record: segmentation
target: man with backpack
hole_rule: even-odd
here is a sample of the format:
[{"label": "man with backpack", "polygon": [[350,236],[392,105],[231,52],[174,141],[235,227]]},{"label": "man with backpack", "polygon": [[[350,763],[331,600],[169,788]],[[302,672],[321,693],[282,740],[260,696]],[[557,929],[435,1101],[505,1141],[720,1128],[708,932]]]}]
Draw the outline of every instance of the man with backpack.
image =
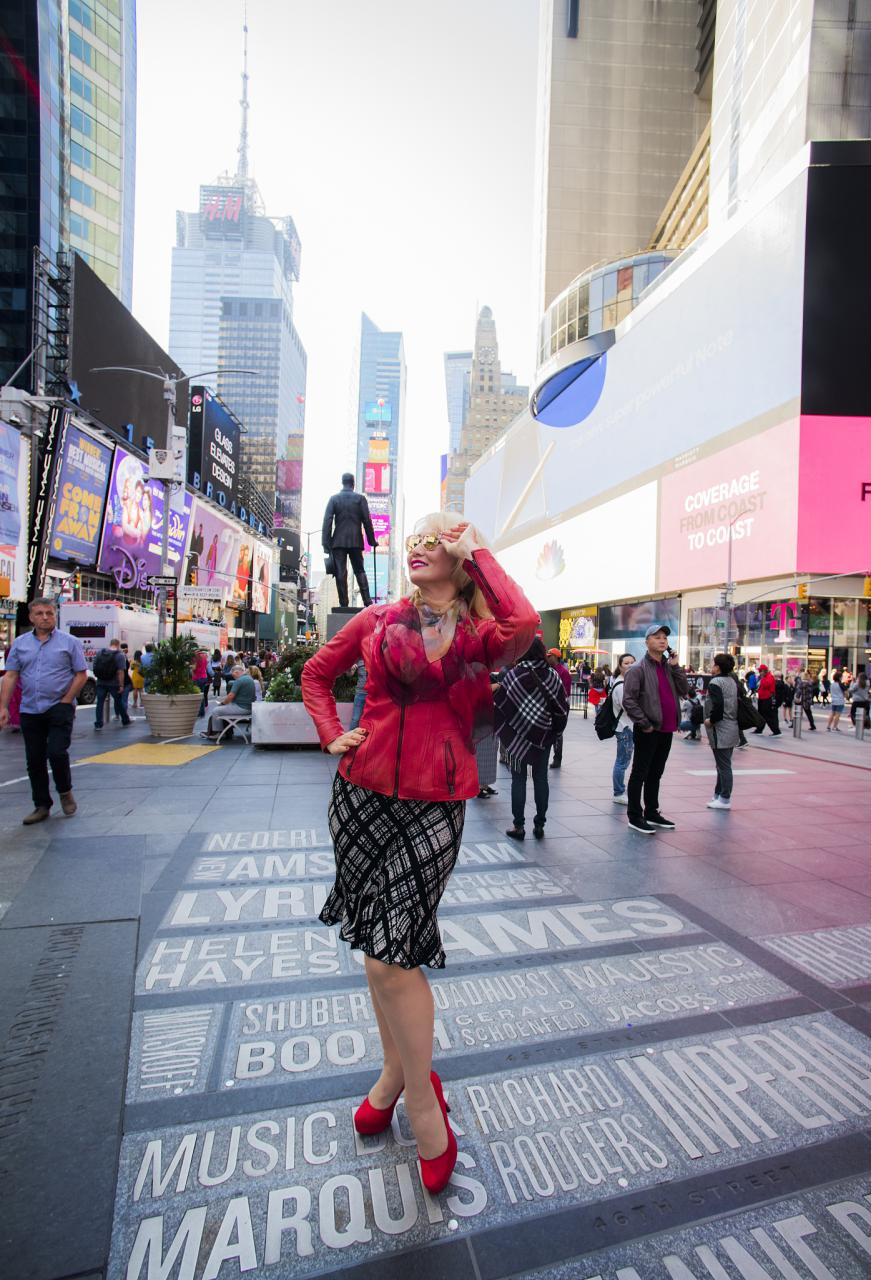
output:
[{"label": "man with backpack", "polygon": [[631,829],[642,834],[652,834],[657,830],[672,830],[677,825],[659,812],[659,785],[679,722],[679,699],[688,694],[688,682],[676,654],[669,647],[670,628],[653,623],[645,632],[646,654],[626,672],[624,679],[623,708],[633,724],[634,758],[628,785],[628,824]]},{"label": "man with backpack", "polygon": [[131,722],[125,704],[124,693],[127,667],[127,663],[117,639],[112,639],[108,648],[101,649],[95,658],[93,668],[96,684],[95,731],[103,730],[103,712],[106,700],[111,695],[115,712],[120,717],[122,726],[127,727]]}]

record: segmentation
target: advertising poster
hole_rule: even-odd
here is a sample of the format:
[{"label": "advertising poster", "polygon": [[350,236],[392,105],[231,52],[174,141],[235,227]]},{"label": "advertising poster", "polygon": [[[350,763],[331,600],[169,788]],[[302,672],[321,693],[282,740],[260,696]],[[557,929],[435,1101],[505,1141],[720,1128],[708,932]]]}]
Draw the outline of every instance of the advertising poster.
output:
[{"label": "advertising poster", "polygon": [[241,454],[239,423],[218,398],[203,386],[191,387],[189,430],[188,483],[222,506],[231,507],[236,500]]},{"label": "advertising poster", "polygon": [[364,493],[369,494],[386,494],[390,492],[390,467],[388,463],[377,463],[367,462],[364,473]]},{"label": "advertising poster", "polygon": [[[147,464],[118,445],[115,452],[106,505],[106,513],[98,567],[103,572],[112,573],[119,589],[147,589],[147,575],[161,573],[161,545],[164,513],[163,484],[149,479]],[[176,572],[182,558],[191,510],[191,496],[180,489],[170,497],[168,563],[170,572]]]},{"label": "advertising poster", "polygon": [[227,603],[238,610],[248,608],[249,594],[249,588],[251,581],[255,542],[252,534],[240,526],[239,542],[235,570],[231,583]]},{"label": "advertising poster", "polygon": [[92,567],[97,561],[106,494],[112,465],[112,449],[87,432],[69,424],[61,463],[59,489],[50,539],[50,553],[53,557]]},{"label": "advertising poster", "polygon": [[376,427],[383,425],[392,425],[392,407],[390,402],[384,399],[380,399],[365,403],[364,414],[365,421],[369,426]]},{"label": "advertising poster", "polygon": [[727,581],[730,538],[732,546],[732,580],[761,578],[794,571],[798,512],[797,460],[799,422],[793,421],[777,425],[749,440],[731,446],[667,475],[661,481],[658,590],[683,590]]},{"label": "advertising poster", "polygon": [[[799,482],[797,567],[808,573],[868,573],[871,569],[871,417],[803,416],[801,420]],[[827,478],[837,482],[837,496],[834,501]]]},{"label": "advertising poster", "polygon": [[3,581],[0,595],[12,600],[26,599],[25,591],[27,548],[27,525],[29,458],[29,444],[21,438],[20,433],[10,425],[0,422],[0,577]]},{"label": "advertising poster", "polygon": [[267,544],[255,542],[251,580],[251,607],[254,612],[261,613],[271,613],[271,596],[272,548]]},{"label": "advertising poster", "polygon": [[[380,549],[389,550],[391,525],[390,510],[390,498],[386,495],[368,497],[368,503],[377,545]],[[364,532],[364,547],[366,551],[371,551],[371,546]]]},{"label": "advertising poster", "polygon": [[374,437],[370,437],[368,449],[368,462],[377,463],[387,463],[389,459],[390,440],[386,438]]},{"label": "advertising poster", "polygon": [[185,567],[184,580],[186,585],[220,588],[225,598],[229,596],[237,572],[240,544],[245,530],[240,524],[223,516],[199,499],[195,498],[190,523],[190,538]]}]

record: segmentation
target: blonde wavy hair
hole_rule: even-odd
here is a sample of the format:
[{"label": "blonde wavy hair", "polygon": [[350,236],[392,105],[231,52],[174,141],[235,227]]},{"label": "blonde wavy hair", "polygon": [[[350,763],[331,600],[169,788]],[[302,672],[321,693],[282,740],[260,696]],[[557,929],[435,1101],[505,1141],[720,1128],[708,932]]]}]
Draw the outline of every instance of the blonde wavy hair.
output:
[{"label": "blonde wavy hair", "polygon": [[[413,528],[413,533],[441,533],[461,523],[469,523],[469,533],[477,547],[488,548],[489,544],[482,532],[474,525],[466,521],[462,513],[439,511],[424,516],[416,521]],[[471,613],[478,618],[491,618],[492,614],[481,591],[464,570],[461,561],[457,560],[451,577],[459,593],[468,604]],[[415,590],[413,597],[417,595]]]}]

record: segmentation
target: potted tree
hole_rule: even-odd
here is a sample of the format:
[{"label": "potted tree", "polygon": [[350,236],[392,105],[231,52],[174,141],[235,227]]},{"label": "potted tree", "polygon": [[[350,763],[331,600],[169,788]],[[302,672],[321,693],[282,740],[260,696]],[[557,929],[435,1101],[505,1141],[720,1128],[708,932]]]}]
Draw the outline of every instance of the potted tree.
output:
[{"label": "potted tree", "polygon": [[[275,668],[263,701],[255,703],[252,708],[252,743],[257,746],[278,745],[318,745],[319,739],[314,726],[302,702],[301,677],[304,663],[312,654],[311,648],[299,646],[285,651]],[[350,722],[356,679],[355,675],[342,675],[334,687],[339,718],[346,729]]]},{"label": "potted tree", "polygon": [[191,635],[179,635],[167,639],[156,646],[152,663],[147,670],[143,701],[146,718],[154,736],[164,738],[189,736],[193,731],[202,697],[201,692],[193,682],[191,668],[199,647],[196,640]]}]

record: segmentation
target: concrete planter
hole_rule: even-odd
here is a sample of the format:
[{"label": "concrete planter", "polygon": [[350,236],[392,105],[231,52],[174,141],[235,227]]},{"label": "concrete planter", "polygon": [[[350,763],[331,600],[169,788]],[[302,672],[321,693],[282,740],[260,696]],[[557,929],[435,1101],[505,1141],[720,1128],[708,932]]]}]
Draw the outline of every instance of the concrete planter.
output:
[{"label": "concrete planter", "polygon": [[143,693],[143,701],[146,718],[153,735],[162,738],[172,738],[192,735],[202,698],[199,692],[195,694],[179,695],[164,695]]},{"label": "concrete planter", "polygon": [[[252,743],[257,746],[302,745],[319,745],[319,739],[314,725],[303,704],[298,702],[273,702],[260,701],[252,704]],[[338,703],[337,708],[339,718],[346,729],[350,725],[353,703]]]}]

